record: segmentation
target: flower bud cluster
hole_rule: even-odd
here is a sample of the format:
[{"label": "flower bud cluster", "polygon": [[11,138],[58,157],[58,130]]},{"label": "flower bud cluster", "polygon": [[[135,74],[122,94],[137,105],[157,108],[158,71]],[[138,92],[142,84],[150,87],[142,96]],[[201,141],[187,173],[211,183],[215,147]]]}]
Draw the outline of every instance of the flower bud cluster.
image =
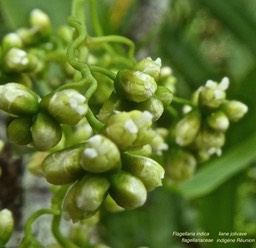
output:
[{"label": "flower bud cluster", "polygon": [[111,198],[111,209],[131,209],[139,207],[143,205],[147,198],[147,192],[151,191],[157,187],[162,185],[162,180],[164,176],[164,168],[149,156],[153,154],[159,154],[167,147],[160,133],[152,128],[152,114],[146,111],[143,112],[136,110],[128,112],[117,112],[110,117],[101,133],[93,135],[78,147],[68,148],[49,154],[44,160],[42,164],[42,168],[44,176],[48,182],[58,185],[73,183],[63,201],[63,208],[66,218],[71,219],[75,222],[81,219],[90,217],[98,211],[102,205],[106,205],[105,201],[109,203]]},{"label": "flower bud cluster", "polygon": [[235,122],[241,119],[248,111],[248,107],[241,102],[234,100],[228,100],[226,96],[226,91],[229,85],[229,79],[225,77],[219,83],[209,80],[194,93],[192,99],[192,106],[184,106],[184,115],[176,124],[174,132],[174,137],[176,145],[180,147],[178,150],[168,154],[166,160],[166,172],[170,178],[176,181],[184,180],[193,175],[197,163],[204,162],[208,160],[214,155],[220,156],[222,152],[222,148],[225,143],[225,134],[229,127],[231,122]]},{"label": "flower bud cluster", "polygon": [[71,71],[71,75],[65,58],[67,46],[71,40],[72,32],[70,28],[66,27],[62,27],[57,34],[52,32],[52,26],[49,16],[39,9],[35,9],[31,11],[29,19],[29,27],[23,27],[16,30],[5,35],[2,40],[0,57],[1,61],[0,75],[1,83],[10,81],[14,81],[25,84],[30,87],[35,81],[40,81],[40,85],[39,90],[44,94],[53,88],[56,88],[64,83],[72,81],[74,71]]},{"label": "flower bud cluster", "polygon": [[63,132],[62,128],[62,124],[74,126],[80,122],[84,118],[88,108],[85,97],[77,91],[72,89],[63,90],[46,96],[41,99],[36,93],[26,86],[18,83],[11,82],[0,86],[0,109],[13,116],[13,120],[9,124],[7,128],[7,135],[10,141],[19,145],[26,145],[30,144],[35,146],[38,150],[43,151],[49,150],[55,146],[61,141]]},{"label": "flower bud cluster", "polygon": [[[134,147],[132,151],[123,151],[107,134],[96,134],[91,137],[84,143],[79,145],[79,147],[67,148],[50,154],[43,160],[42,167],[43,174],[47,181],[53,184],[60,185],[74,183],[68,191],[63,201],[64,218],[70,219],[74,222],[92,216],[104,205],[110,206],[111,201],[111,212],[114,209],[133,209],[142,206],[145,202],[147,198],[147,192],[151,191],[157,187],[162,185],[162,180],[164,176],[164,170],[161,165],[149,157],[152,152],[150,145],[145,145],[143,149],[137,150]],[[137,120],[140,121],[141,129],[145,123],[141,120]]]},{"label": "flower bud cluster", "polygon": [[135,65],[133,69],[126,69],[118,71],[114,84],[115,91],[113,92],[103,106],[99,114],[99,119],[104,122],[115,110],[122,111],[137,110],[150,112],[153,116],[154,121],[158,120],[164,112],[164,108],[170,104],[172,100],[172,93],[169,88],[164,85],[158,85],[158,80],[163,80],[161,73],[161,59],[159,58],[154,61],[150,58],[144,58]]}]

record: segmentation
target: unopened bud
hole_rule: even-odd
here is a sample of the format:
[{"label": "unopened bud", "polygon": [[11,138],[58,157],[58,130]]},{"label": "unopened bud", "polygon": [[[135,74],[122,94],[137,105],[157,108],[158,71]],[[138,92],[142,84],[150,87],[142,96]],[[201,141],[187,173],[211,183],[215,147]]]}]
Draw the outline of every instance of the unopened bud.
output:
[{"label": "unopened bud", "polygon": [[248,111],[248,106],[241,102],[240,101],[232,100],[233,101],[228,101],[223,104],[222,107],[223,110],[230,120],[235,122],[240,120]]},{"label": "unopened bud", "polygon": [[17,33],[9,33],[5,35],[2,41],[2,47],[4,52],[8,51],[10,49],[15,47],[16,48],[22,48],[23,44],[21,39]]},{"label": "unopened bud", "polygon": [[51,154],[47,156],[44,160],[42,164],[42,168],[44,176],[49,183],[59,185],[71,183],[75,181],[85,173],[80,164],[80,157],[82,152],[82,148],[77,148],[75,149],[65,149]]},{"label": "unopened bud", "polygon": [[190,111],[192,112],[187,113],[176,125],[175,129],[176,143],[181,146],[186,146],[192,143],[194,140],[200,128],[201,122],[201,117],[199,112],[195,111]]},{"label": "unopened bud", "polygon": [[156,80],[158,79],[160,73],[161,65],[161,60],[162,59],[158,58],[154,61],[149,57],[143,59],[137,63],[134,69],[145,73],[151,76]]},{"label": "unopened bud", "polygon": [[133,209],[142,206],[145,202],[147,198],[147,192],[145,187],[141,180],[134,176],[126,172],[121,171],[112,175],[110,179],[111,182],[110,193],[111,196],[118,205],[126,209]]},{"label": "unopened bud", "polygon": [[6,242],[7,243],[11,236],[14,228],[14,221],[13,216],[11,211],[7,209],[4,209],[0,211],[0,247],[5,247]]},{"label": "unopened bud", "polygon": [[221,131],[224,132],[228,129],[229,125],[229,120],[227,116],[221,111],[216,111],[218,112],[214,112],[207,118],[207,122],[210,127],[217,131]]},{"label": "unopened bud", "polygon": [[[129,112],[120,112],[115,114],[110,117],[106,125],[105,133],[107,137],[114,141],[120,149],[125,149],[131,147],[136,144],[137,146],[138,144],[136,141],[139,136],[152,125],[152,114],[147,111],[143,112],[136,110]],[[146,145],[144,143],[139,145]]]},{"label": "unopened bud", "polygon": [[86,176],[74,184],[71,188],[67,193],[64,199],[63,205],[64,217],[66,219],[70,219],[74,222],[90,217],[96,213],[99,208],[102,204],[108,192],[110,185],[109,181],[105,177],[101,176],[95,176]]},{"label": "unopened bud", "polygon": [[198,135],[197,135],[193,144],[196,149],[201,150],[207,151],[207,152],[210,156],[214,154],[221,155],[221,149],[222,147],[225,143],[225,135],[223,132],[217,131],[212,130],[208,128],[203,128],[203,129],[199,131]]},{"label": "unopened bud", "polygon": [[52,148],[58,144],[61,139],[62,135],[62,130],[60,125],[50,116],[42,113],[38,113],[32,126],[31,129],[32,136],[35,147],[42,151],[48,150]]},{"label": "unopened bud", "polygon": [[49,112],[58,122],[62,124],[75,125],[84,117],[88,109],[88,106],[86,102],[86,98],[81,94],[77,91],[72,89],[67,89],[65,90],[59,91],[53,94],[42,99],[41,105],[42,105],[46,104]]},{"label": "unopened bud", "polygon": [[102,135],[95,135],[89,139],[88,140],[85,144],[81,155],[81,164],[83,168],[87,171],[95,173],[99,173],[108,171],[119,168],[121,165],[120,157],[120,153],[116,145],[109,139]]},{"label": "unopened bud", "polygon": [[226,92],[225,92],[229,85],[229,79],[225,77],[226,78],[223,78],[219,84],[211,80],[208,80],[205,85],[206,86],[202,86],[199,90],[199,96],[198,94],[199,104],[202,105],[203,107],[216,108],[217,108],[225,101],[226,97]]},{"label": "unopened bud", "polygon": [[127,171],[141,180],[148,191],[151,191],[157,187],[162,185],[162,180],[164,177],[164,171],[163,167],[154,160],[150,158],[142,156],[135,155],[129,154],[128,152],[123,154],[123,169]]},{"label": "unopened bud", "polygon": [[166,87],[162,86],[158,86],[158,87],[155,93],[158,99],[162,102],[165,107],[169,106],[172,101],[173,97],[173,95],[171,91]]},{"label": "unopened bud", "polygon": [[104,208],[109,212],[116,213],[114,212],[119,212],[124,210],[124,208],[120,207],[113,199],[109,194],[108,194],[105,199],[104,204]]},{"label": "unopened bud", "polygon": [[141,111],[147,111],[152,114],[153,120],[154,121],[158,120],[162,115],[164,111],[164,107],[162,101],[155,97],[152,97],[147,100],[136,104],[135,107],[137,109]]},{"label": "unopened bud", "polygon": [[167,155],[167,160],[165,165],[165,169],[167,177],[175,181],[182,181],[188,179],[192,177],[195,171],[197,163],[195,157],[190,153],[189,152],[180,150],[181,151],[175,151],[170,154]]},{"label": "unopened bud", "polygon": [[152,129],[148,129],[150,130],[145,130],[144,132],[140,132],[136,141],[136,144],[139,145],[143,145],[148,144],[151,148],[151,153],[155,155],[162,155],[163,151],[169,150],[168,149],[168,145],[169,144],[165,143],[164,138],[158,131],[159,130]]},{"label": "unopened bud", "polygon": [[20,145],[26,145],[32,142],[32,137],[30,129],[31,129],[32,123],[32,119],[28,117],[17,117],[8,125],[7,130],[7,136],[10,142]]},{"label": "unopened bud", "polygon": [[122,96],[128,100],[135,102],[141,102],[146,100],[153,96],[157,88],[157,85],[153,77],[145,73],[138,71],[124,70],[120,70],[122,71],[119,71],[116,77],[114,86],[117,92],[120,96]]},{"label": "unopened bud", "polygon": [[39,9],[33,9],[30,16],[30,23],[32,27],[33,28],[38,32],[39,32],[44,35],[48,35],[51,29],[51,25],[49,16]]},{"label": "unopened bud", "polygon": [[38,102],[39,100],[39,96],[37,95],[31,90],[27,87],[21,84],[15,83],[8,83],[0,86],[0,109],[10,114],[17,115],[30,115],[34,114],[38,112],[39,106]]},{"label": "unopened bud", "polygon": [[25,28],[19,28],[17,31],[17,33],[21,39],[25,46],[26,45],[30,45],[35,42],[36,38],[34,37],[34,33],[31,29]]},{"label": "unopened bud", "polygon": [[12,47],[6,54],[4,60],[4,65],[6,70],[12,72],[30,72],[34,70],[36,68],[37,64],[37,59],[34,55],[30,54],[23,50],[15,47]]},{"label": "unopened bud", "polygon": [[111,116],[117,111],[119,111],[122,109],[123,105],[124,102],[126,106],[126,100],[125,102],[122,98],[121,100],[120,98],[116,92],[112,92],[108,99],[105,101],[97,117],[101,122],[106,123]]}]

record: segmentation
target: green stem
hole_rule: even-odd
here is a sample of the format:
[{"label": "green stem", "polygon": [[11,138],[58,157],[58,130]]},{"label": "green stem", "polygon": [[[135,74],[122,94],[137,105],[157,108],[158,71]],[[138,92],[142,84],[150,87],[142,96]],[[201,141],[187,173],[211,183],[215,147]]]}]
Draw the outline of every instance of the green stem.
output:
[{"label": "green stem", "polygon": [[59,211],[58,210],[50,209],[41,209],[37,211],[30,216],[25,225],[25,230],[24,237],[20,246],[18,247],[20,248],[24,248],[28,247],[28,244],[32,243],[35,238],[33,237],[32,230],[32,226],[36,219],[37,219],[41,216],[45,214],[59,215]]},{"label": "green stem", "polygon": [[173,100],[173,102],[184,105],[188,105],[192,107],[194,107],[194,104],[189,100],[184,99],[179,97],[175,97],[174,95]]},{"label": "green stem", "polygon": [[104,124],[98,120],[90,109],[89,109],[86,115],[87,120],[93,129],[94,132],[97,133],[104,127]]},{"label": "green stem", "polygon": [[60,231],[61,215],[61,207],[63,199],[64,198],[69,186],[70,185],[64,185],[66,186],[62,186],[56,190],[53,190],[54,194],[53,198],[52,199],[52,209],[54,209],[58,210],[59,214],[55,215],[54,216],[52,220],[52,232],[54,236],[60,245],[64,248],[78,248],[75,244],[68,239],[64,237]]},{"label": "green stem", "polygon": [[75,244],[68,239],[65,238],[60,231],[59,227],[61,222],[61,215],[56,215],[53,217],[52,224],[52,231],[56,239],[61,246],[61,247],[66,248],[79,248]]},{"label": "green stem", "polygon": [[134,57],[135,51],[135,45],[132,40],[129,39],[125,37],[116,35],[107,35],[109,36],[104,36],[92,37],[88,38],[88,43],[90,44],[105,43],[103,42],[110,43],[108,42],[121,43],[127,45],[129,48],[128,55],[130,59],[134,62],[135,62],[135,55]]},{"label": "green stem", "polygon": [[[78,32],[78,36],[72,43],[68,49],[67,54],[67,58],[70,65],[80,72],[82,74],[82,78],[81,80],[77,82],[64,85],[58,88],[58,90],[62,90],[68,88],[75,88],[80,89],[80,90],[85,92],[84,94],[88,101],[93,94],[97,88],[97,82],[95,78],[92,75],[90,71],[89,66],[85,63],[78,61],[75,57],[76,50],[79,46],[86,38],[86,33],[84,25],[83,25],[73,17],[70,17],[69,20],[70,25],[74,27]],[[86,87],[87,83],[88,84],[90,85]]]},{"label": "green stem", "polygon": [[91,71],[93,72],[91,73],[96,72],[97,72],[102,74],[108,77],[109,78],[114,81],[116,77],[116,74],[109,70],[104,68],[92,65],[89,66]]},{"label": "green stem", "polygon": [[51,214],[55,215],[59,214],[59,211],[58,211],[51,209],[41,209],[36,212],[32,214],[26,223],[25,228],[25,236],[28,236],[32,234],[32,225],[36,219],[45,214]]},{"label": "green stem", "polygon": [[74,0],[72,1],[71,12],[71,16],[75,17],[75,18],[80,21],[79,22],[85,25],[85,1],[83,0]]}]

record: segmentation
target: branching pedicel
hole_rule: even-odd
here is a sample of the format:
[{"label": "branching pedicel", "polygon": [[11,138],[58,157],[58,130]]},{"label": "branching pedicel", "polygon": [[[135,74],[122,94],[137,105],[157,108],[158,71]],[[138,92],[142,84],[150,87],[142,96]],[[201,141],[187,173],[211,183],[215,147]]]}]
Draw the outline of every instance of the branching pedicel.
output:
[{"label": "branching pedicel", "polygon": [[[39,243],[32,235],[31,226],[35,219],[44,214],[53,214],[52,230],[57,242],[64,247],[78,247],[73,242],[62,235],[59,229],[61,216],[74,222],[81,221],[94,215],[103,208],[115,210],[132,209],[142,206],[146,201],[148,192],[162,185],[165,171],[167,180],[174,182],[183,180],[192,176],[198,163],[205,161],[215,154],[221,155],[221,149],[225,142],[225,134],[231,122],[240,120],[247,111],[247,106],[240,102],[227,100],[226,93],[229,82],[226,77],[219,83],[210,80],[196,91],[190,100],[173,97],[175,80],[169,67],[162,67],[160,58],[153,60],[147,57],[137,62],[134,56],[134,43],[128,39],[120,36],[102,36],[102,31],[97,20],[94,0],[90,2],[97,37],[89,37],[84,24],[83,1],[73,1],[73,10],[69,22],[74,31],[67,26],[61,28],[58,35],[52,34],[49,16],[39,10],[32,11],[30,22],[32,28],[23,28],[14,33],[7,34],[2,41],[1,59],[3,64],[0,92],[0,109],[10,115],[12,119],[7,128],[7,134],[9,141],[18,145],[26,145],[34,150],[41,163],[34,163],[38,174],[42,175],[53,187],[54,196],[52,202],[52,209],[43,209],[33,214],[26,224],[25,235],[20,247],[41,247]],[[110,45],[111,41],[129,46],[128,57],[125,50],[118,52]],[[182,104],[184,108],[183,116],[179,118],[174,108],[170,105],[172,101]],[[0,244],[6,243],[9,237],[9,233],[0,237]],[[93,50],[96,45],[104,56],[97,57]],[[173,119],[172,126],[162,120],[171,115]],[[119,66],[113,67],[111,60],[119,62]],[[0,232],[4,228],[5,222],[0,223]],[[3,209],[0,218],[5,213]],[[56,67],[60,73],[55,72]],[[43,157],[40,152],[45,152]]]}]

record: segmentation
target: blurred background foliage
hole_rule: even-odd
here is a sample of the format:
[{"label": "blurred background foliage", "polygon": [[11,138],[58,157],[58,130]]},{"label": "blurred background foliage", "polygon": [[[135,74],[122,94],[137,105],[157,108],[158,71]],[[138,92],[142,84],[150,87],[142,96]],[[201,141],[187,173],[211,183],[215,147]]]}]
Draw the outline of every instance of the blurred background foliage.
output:
[{"label": "blurred background foliage", "polygon": [[[221,243],[206,244],[200,243],[183,244],[180,238],[172,235],[173,231],[186,232],[204,231],[209,233],[212,238],[218,237],[218,232],[248,232],[248,238],[256,238],[256,130],[255,126],[256,114],[256,1],[252,0],[157,0],[97,0],[97,6],[101,24],[105,34],[118,34],[127,36],[136,42],[137,50],[137,58],[149,56],[153,58],[161,57],[163,64],[171,67],[177,79],[177,95],[184,97],[190,97],[191,93],[208,79],[219,80],[225,76],[230,78],[231,84],[228,91],[229,99],[235,98],[249,105],[249,112],[241,122],[234,125],[228,132],[228,138],[222,156],[202,165],[192,179],[178,185],[166,185],[150,193],[148,201],[144,207],[137,210],[102,215],[102,226],[100,230],[102,237],[111,247],[126,248],[145,246],[153,248],[182,248],[189,247],[198,248],[202,247],[213,248],[224,247]],[[70,12],[71,0],[42,0],[0,0],[0,6],[1,10],[0,35],[25,25],[29,11],[34,8],[39,8],[46,12],[51,17],[54,27],[64,24]],[[90,12],[87,5],[88,26],[92,36],[94,32],[90,28]],[[256,247],[255,243],[243,243],[243,248]],[[239,243],[225,244],[225,247],[242,247]]]}]

